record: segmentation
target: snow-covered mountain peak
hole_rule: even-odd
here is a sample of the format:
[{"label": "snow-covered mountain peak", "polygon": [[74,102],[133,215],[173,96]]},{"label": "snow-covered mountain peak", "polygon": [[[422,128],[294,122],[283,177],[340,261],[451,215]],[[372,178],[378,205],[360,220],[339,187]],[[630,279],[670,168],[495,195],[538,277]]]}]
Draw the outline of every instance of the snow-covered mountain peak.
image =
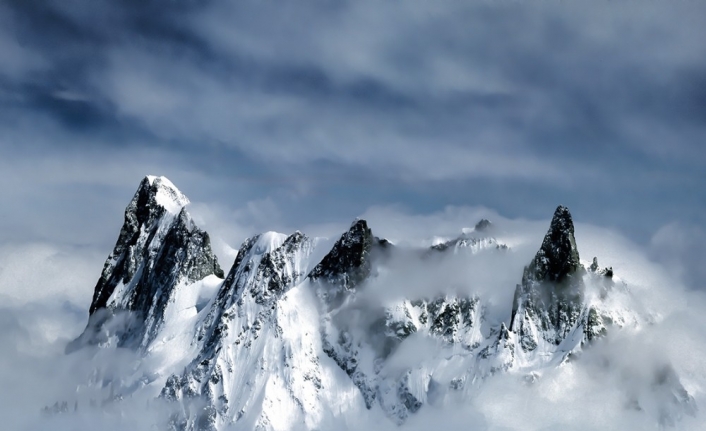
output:
[{"label": "snow-covered mountain peak", "polygon": [[583,278],[586,272],[580,262],[574,235],[574,225],[568,208],[560,205],[556,210],[541,246],[533,260],[524,270],[522,283],[517,285],[514,298],[510,329],[519,335],[521,348],[528,353],[539,348],[552,350],[566,340],[575,336],[586,313],[586,309],[584,301],[585,289]]},{"label": "snow-covered mountain peak", "polygon": [[[125,211],[125,219],[115,246],[105,263],[101,276],[96,285],[89,312],[91,317],[84,333],[71,345],[69,349],[85,344],[104,343],[107,337],[116,336],[118,345],[136,344],[145,348],[155,336],[163,322],[163,318],[178,289],[195,283],[211,275],[223,278],[223,273],[211,248],[209,235],[197,227],[184,207],[189,201],[167,178],[147,176],[143,179]],[[117,332],[104,328],[105,321],[117,313],[130,315],[129,323]]]},{"label": "snow-covered mountain peak", "polygon": [[464,250],[473,254],[477,253],[484,250],[506,250],[510,247],[498,240],[491,234],[495,233],[494,225],[488,219],[482,219],[472,228],[463,228],[460,236],[456,238],[448,240],[440,239],[434,242],[430,249],[440,251],[453,250],[454,253]]},{"label": "snow-covered mountain peak", "polygon": [[272,231],[268,231],[259,235],[252,249],[252,253],[259,255],[265,254],[270,252],[280,247],[284,243],[288,235]]},{"label": "snow-covered mountain peak", "polygon": [[184,206],[190,203],[189,199],[168,179],[163,176],[157,176],[148,175],[144,179],[139,188],[138,193],[144,188],[150,200],[159,205],[171,213],[178,214]]}]

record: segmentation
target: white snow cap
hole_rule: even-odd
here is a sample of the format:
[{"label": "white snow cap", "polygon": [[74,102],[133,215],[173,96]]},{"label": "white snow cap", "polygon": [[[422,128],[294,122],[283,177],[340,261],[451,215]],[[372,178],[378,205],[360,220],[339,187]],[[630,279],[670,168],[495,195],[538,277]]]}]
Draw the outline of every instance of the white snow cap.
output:
[{"label": "white snow cap", "polygon": [[156,202],[170,212],[175,214],[179,213],[182,208],[190,202],[188,198],[180,191],[174,185],[170,180],[163,176],[156,176],[148,175],[146,178],[151,186],[156,187],[156,193],[155,198]]},{"label": "white snow cap", "polygon": [[272,231],[268,231],[260,235],[253,249],[253,253],[257,255],[268,253],[278,248],[283,244],[288,235]]}]

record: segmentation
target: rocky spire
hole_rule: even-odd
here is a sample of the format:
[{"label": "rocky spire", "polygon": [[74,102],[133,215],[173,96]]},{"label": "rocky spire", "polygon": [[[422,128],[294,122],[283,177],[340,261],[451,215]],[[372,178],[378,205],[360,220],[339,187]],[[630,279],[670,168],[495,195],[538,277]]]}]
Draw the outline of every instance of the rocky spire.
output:
[{"label": "rocky spire", "polygon": [[532,271],[527,275],[535,280],[561,282],[569,275],[574,273],[580,269],[579,254],[576,245],[574,234],[574,227],[570,211],[564,206],[557,206],[548,231],[539,250],[530,266]]},{"label": "rocky spire", "polygon": [[[100,278],[94,290],[94,294],[89,312],[91,316],[96,310],[106,307],[108,300],[118,283],[128,284],[135,274],[139,265],[143,260],[149,240],[156,234],[160,224],[165,218],[172,218],[174,212],[179,212],[189,201],[170,181],[163,177],[146,176],[141,182],[133,198],[126,208],[124,222],[114,249],[106,261]],[[143,233],[148,233],[147,238]]]},{"label": "rocky spire", "polygon": [[578,321],[583,309],[584,286],[582,277],[585,271],[580,263],[574,235],[574,225],[568,208],[559,205],[555,212],[548,231],[536,256],[524,270],[522,282],[516,289],[511,320],[511,330],[519,335],[520,343],[525,350],[534,350],[542,338],[551,344],[557,345],[568,335]]},{"label": "rocky spire", "polygon": [[334,245],[332,249],[310,273],[309,277],[319,299],[323,315],[321,321],[321,339],[324,352],[337,363],[339,367],[347,373],[361,392],[367,407],[371,408],[376,397],[376,391],[374,380],[359,369],[358,346],[360,341],[353,338],[346,321],[334,322],[327,314],[339,308],[372,273],[372,259],[371,254],[376,247],[385,248],[390,247],[389,242],[378,240],[372,233],[365,220],[356,219],[348,231],[344,233]]},{"label": "rocky spire", "polygon": [[[141,182],[133,198],[126,208],[124,222],[114,249],[106,261],[101,276],[96,285],[89,313],[92,318],[99,310],[110,309],[109,315],[116,311],[130,311],[136,320],[120,342],[124,343],[127,338],[144,343],[160,324],[163,312],[177,284],[194,282],[212,274],[223,278],[223,273],[211,248],[209,235],[196,226],[184,207],[190,201],[165,177],[146,176]],[[99,322],[107,318],[104,312],[100,319],[91,319],[82,337],[86,338]]]},{"label": "rocky spire", "polygon": [[313,280],[321,280],[333,285],[338,285],[345,289],[352,289],[365,279],[370,274],[371,268],[369,254],[375,242],[375,238],[365,220],[358,219],[351,225],[350,229],[341,236],[332,249],[310,273],[309,278]]}]

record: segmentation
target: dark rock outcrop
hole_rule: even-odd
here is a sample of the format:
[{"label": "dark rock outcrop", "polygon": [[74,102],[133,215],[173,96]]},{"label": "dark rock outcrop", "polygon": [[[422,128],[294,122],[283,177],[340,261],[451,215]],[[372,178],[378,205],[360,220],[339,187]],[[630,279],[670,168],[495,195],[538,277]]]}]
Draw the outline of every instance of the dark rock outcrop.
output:
[{"label": "dark rock outcrop", "polygon": [[323,351],[336,362],[351,378],[361,392],[367,407],[371,408],[377,395],[373,378],[359,370],[358,352],[361,346],[359,340],[354,339],[345,322],[335,321],[330,313],[341,306],[349,295],[354,293],[356,289],[370,276],[372,269],[371,253],[376,245],[385,248],[390,247],[388,241],[382,244],[373,235],[365,220],[356,220],[334,245],[332,249],[310,273],[309,277],[319,299],[322,311],[321,332]]},{"label": "dark rock outcrop", "polygon": [[559,345],[577,325],[584,309],[583,299],[585,287],[583,281],[585,270],[580,263],[574,235],[574,226],[570,212],[565,206],[559,206],[555,212],[548,231],[537,254],[529,265],[525,267],[521,284],[517,286],[514,298],[510,329],[519,336],[520,344],[525,351],[534,350],[540,341],[539,336],[550,344]]}]

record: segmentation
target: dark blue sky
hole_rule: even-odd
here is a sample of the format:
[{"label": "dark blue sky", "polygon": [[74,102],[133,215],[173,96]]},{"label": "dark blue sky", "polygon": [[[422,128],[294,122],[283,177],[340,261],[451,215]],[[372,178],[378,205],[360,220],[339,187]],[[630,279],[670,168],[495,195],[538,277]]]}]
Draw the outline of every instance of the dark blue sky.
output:
[{"label": "dark blue sky", "polygon": [[111,248],[125,207],[144,174],[166,175],[203,209],[253,230],[340,222],[352,219],[373,205],[399,204],[412,213],[431,213],[450,205],[489,207],[510,218],[549,219],[557,204],[566,204],[580,221],[618,230],[636,242],[652,248],[669,231],[680,237],[672,253],[701,264],[706,221],[706,4],[700,2],[368,2],[72,1],[50,2],[26,0],[5,2],[0,8],[0,210],[0,242],[43,242]]}]

